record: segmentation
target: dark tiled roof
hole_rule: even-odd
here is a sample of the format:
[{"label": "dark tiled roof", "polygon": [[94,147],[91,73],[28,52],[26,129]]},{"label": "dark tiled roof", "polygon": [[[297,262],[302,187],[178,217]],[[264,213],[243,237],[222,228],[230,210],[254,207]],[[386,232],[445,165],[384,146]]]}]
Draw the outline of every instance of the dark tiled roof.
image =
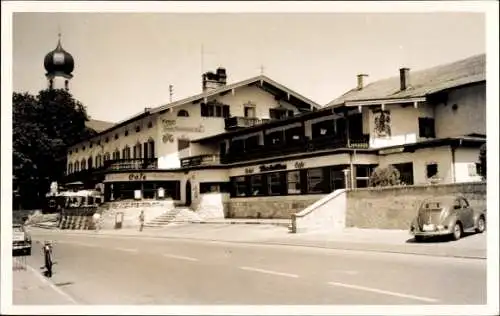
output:
[{"label": "dark tiled roof", "polygon": [[105,130],[115,125],[115,123],[111,122],[104,121],[91,119],[90,120],[85,123],[85,124],[87,127],[92,129],[99,133],[100,132]]},{"label": "dark tiled roof", "polygon": [[409,71],[409,77],[410,87],[405,90],[400,90],[400,75],[389,78],[376,81],[367,85],[360,91],[356,88],[349,91],[327,104],[326,106],[335,106],[340,105],[347,101],[376,100],[384,99],[401,98],[421,97],[444,90],[464,85],[480,82],[486,80],[486,71],[485,67],[486,61],[486,54],[481,54],[451,63],[430,68],[418,71]]}]

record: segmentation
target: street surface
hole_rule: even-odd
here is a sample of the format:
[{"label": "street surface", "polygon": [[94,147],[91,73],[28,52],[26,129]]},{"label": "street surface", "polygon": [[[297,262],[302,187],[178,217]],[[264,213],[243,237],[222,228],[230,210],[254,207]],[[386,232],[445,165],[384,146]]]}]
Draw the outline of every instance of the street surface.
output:
[{"label": "street surface", "polygon": [[[87,234],[75,235],[47,231],[33,233],[34,246],[32,256],[27,258],[27,270],[13,270],[13,304],[56,304],[183,305],[201,304],[261,305],[320,305],[324,304],[371,305],[415,304],[432,305],[486,304],[486,260],[338,250],[274,245],[227,243],[229,242],[155,238],[136,238]],[[42,276],[43,255],[40,244],[35,243],[46,239],[54,241],[54,276],[49,279]]]}]

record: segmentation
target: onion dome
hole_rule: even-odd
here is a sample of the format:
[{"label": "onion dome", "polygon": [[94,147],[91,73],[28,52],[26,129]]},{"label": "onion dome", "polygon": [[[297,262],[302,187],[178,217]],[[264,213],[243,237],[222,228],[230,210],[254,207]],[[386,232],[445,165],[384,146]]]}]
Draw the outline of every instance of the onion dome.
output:
[{"label": "onion dome", "polygon": [[71,74],[74,69],[74,60],[71,54],[66,51],[62,48],[61,44],[60,33],[58,43],[56,49],[48,53],[45,57],[44,62],[44,66],[47,72],[47,75],[58,75],[71,78],[73,74]]}]

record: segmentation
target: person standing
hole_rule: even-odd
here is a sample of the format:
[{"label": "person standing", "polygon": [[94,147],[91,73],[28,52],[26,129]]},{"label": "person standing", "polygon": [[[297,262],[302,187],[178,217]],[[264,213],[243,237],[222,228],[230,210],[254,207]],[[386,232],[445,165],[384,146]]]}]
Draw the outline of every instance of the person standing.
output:
[{"label": "person standing", "polygon": [[98,232],[100,228],[100,215],[98,212],[94,213],[93,218],[93,220],[96,233],[97,232]]},{"label": "person standing", "polygon": [[140,226],[139,230],[142,232],[144,225],[145,217],[144,210],[141,210],[139,217]]}]

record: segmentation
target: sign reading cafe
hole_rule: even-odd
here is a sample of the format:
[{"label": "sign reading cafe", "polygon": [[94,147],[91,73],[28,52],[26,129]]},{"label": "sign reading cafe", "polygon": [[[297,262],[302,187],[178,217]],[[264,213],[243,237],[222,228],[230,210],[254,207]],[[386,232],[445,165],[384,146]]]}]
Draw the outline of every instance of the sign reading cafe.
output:
[{"label": "sign reading cafe", "polygon": [[131,181],[146,180],[146,175],[142,173],[131,173],[128,178]]}]

